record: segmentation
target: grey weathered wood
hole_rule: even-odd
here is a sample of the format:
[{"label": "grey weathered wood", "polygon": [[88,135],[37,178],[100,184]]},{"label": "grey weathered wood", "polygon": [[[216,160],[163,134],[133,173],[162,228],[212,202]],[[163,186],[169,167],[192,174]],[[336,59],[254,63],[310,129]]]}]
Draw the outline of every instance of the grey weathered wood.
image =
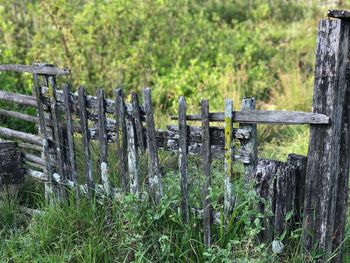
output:
[{"label": "grey weathered wood", "polygon": [[2,136],[6,138],[13,138],[22,140],[26,142],[41,146],[43,145],[43,138],[40,136],[30,134],[18,131],[3,127],[0,127],[0,136]]},{"label": "grey weathered wood", "polygon": [[[340,169],[337,187],[337,196],[335,216],[333,240],[332,248],[333,252],[337,252],[337,256],[333,260],[332,262],[344,262],[343,258],[344,250],[347,249],[344,243],[345,228],[346,224],[349,193],[348,187],[349,183],[350,144],[350,81],[350,68],[347,66],[346,85],[346,89],[344,99],[345,99],[343,109],[341,132],[340,147],[340,156],[339,165]],[[350,55],[348,54],[348,60]]]},{"label": "grey weathered wood", "polygon": [[34,123],[39,123],[39,118],[34,116],[29,115],[18,112],[8,111],[9,110],[0,109],[0,115],[6,116],[8,117],[15,118],[26,121]]},{"label": "grey weathered wood", "polygon": [[108,153],[107,130],[106,126],[107,126],[106,122],[105,107],[105,100],[104,91],[101,89],[97,89],[96,95],[97,95],[98,102],[99,130],[99,135],[100,157],[100,169],[102,184],[104,188],[106,195],[110,196],[111,194],[111,189],[108,172],[108,166],[107,159]]},{"label": "grey weathered wood", "polygon": [[23,161],[26,168],[31,169],[38,170],[42,172],[45,170],[45,166],[39,165],[41,164],[34,163],[29,161],[24,158]]},{"label": "grey weathered wood", "polygon": [[126,122],[125,124],[126,116],[126,111],[123,91],[120,89],[116,89],[116,97],[115,106],[116,104],[115,112],[116,116],[117,146],[117,151],[118,159],[120,167],[120,171],[121,187],[125,192],[129,190],[129,185],[127,173],[128,160],[127,157],[127,139]]},{"label": "grey weathered wood", "polygon": [[41,152],[42,151],[42,147],[39,146],[34,144],[21,142],[18,142],[17,144],[19,148],[24,149],[28,149],[33,151],[37,151]]},{"label": "grey weathered wood", "polygon": [[[86,105],[87,109],[92,109],[96,110],[98,107],[97,97],[88,95],[86,97]],[[105,99],[105,109],[106,113],[115,114],[116,105],[116,101],[114,100],[109,99]],[[71,93],[72,99],[72,107],[74,111],[74,112],[78,112],[78,107],[79,95],[75,93]],[[63,107],[63,94],[62,90],[57,92],[57,97],[58,105],[59,107]],[[133,116],[133,108],[131,104],[129,103],[125,103],[125,109],[127,114],[131,116]],[[140,104],[140,117],[143,122],[145,120],[143,107]],[[42,93],[45,94],[49,93],[49,89],[46,87],[42,87]],[[97,115],[92,114],[88,117],[92,120],[97,119]]]},{"label": "grey weathered wood", "polygon": [[24,65],[9,64],[7,65],[0,65],[0,71],[1,71],[24,72],[29,73],[41,75],[69,75],[71,71],[67,68],[58,68],[50,66],[42,66],[32,65],[34,66]]},{"label": "grey weathered wood", "polygon": [[[173,152],[178,153],[179,146],[178,143],[178,126],[176,129],[176,134],[172,131],[175,126],[171,126],[171,130],[164,131],[160,130],[156,130],[156,137],[157,147],[164,150]],[[201,155],[202,149],[202,143],[190,141],[188,135],[188,154],[193,155]],[[250,158],[249,153],[241,150],[237,150],[233,156],[234,160],[236,160],[245,163],[250,163]],[[211,152],[213,158],[224,158],[224,145],[211,145]],[[98,128],[89,128],[89,131],[91,140],[98,140],[99,136]],[[109,131],[107,133],[108,143],[117,143],[117,133]],[[146,128],[143,128],[144,136],[146,137],[145,132],[146,134]],[[194,137],[197,141],[197,135]],[[210,130],[210,134],[212,134],[211,129]],[[201,139],[198,140],[201,141]],[[203,133],[198,133],[199,134]]]},{"label": "grey weathered wood", "polygon": [[[254,110],[245,111],[235,111],[233,122],[246,123],[285,124],[289,125],[302,124],[329,124],[330,120],[328,116],[324,114],[304,112],[290,111],[276,111]],[[214,113],[210,113],[210,121],[223,122],[224,120],[224,112],[216,112]],[[188,115],[186,118],[187,120],[200,121],[200,114],[193,115]],[[177,117],[172,117],[172,119],[177,119]]]},{"label": "grey weathered wood", "polygon": [[[54,76],[50,76],[49,79],[48,77],[52,91],[51,106],[51,110],[53,125],[54,142],[55,146],[56,160],[56,170],[63,181],[66,179],[65,169],[63,144],[63,136],[62,131],[60,128],[60,115],[58,111],[56,97],[56,80]],[[64,188],[61,188],[59,192],[60,198],[64,198]]]},{"label": "grey weathered wood", "polygon": [[24,172],[22,156],[20,151],[19,151],[15,142],[7,141],[0,139],[0,187],[0,192],[1,196],[0,199],[6,198],[13,198],[13,194],[16,194],[17,187],[15,185],[23,184],[24,180]]},{"label": "grey weathered wood", "polygon": [[[291,231],[298,228],[301,221],[300,215],[302,211],[303,199],[303,195],[298,186],[305,186],[306,162],[306,157],[293,154],[288,155],[288,162],[283,162],[271,160],[260,159],[254,174],[250,178],[254,183],[257,194],[261,199],[257,206],[257,210],[262,213],[272,212],[272,215],[263,219],[262,225],[264,229],[259,235],[260,240],[264,242],[270,242],[280,236],[286,231]],[[294,214],[286,221],[286,216],[290,213]]]},{"label": "grey weathered wood", "polygon": [[140,186],[140,182],[138,168],[137,149],[136,145],[135,130],[132,120],[129,116],[128,118],[126,118],[127,137],[128,155],[128,169],[130,185],[130,192],[136,196],[138,197],[139,196]]},{"label": "grey weathered wood", "polygon": [[51,159],[49,143],[49,137],[50,135],[47,127],[46,126],[46,117],[44,112],[44,108],[41,90],[41,87],[38,76],[39,75],[33,74],[34,86],[34,91],[36,98],[37,107],[37,111],[40,122],[40,132],[42,136],[43,156],[45,159],[45,169],[44,173],[48,176],[48,181],[46,185],[45,183],[45,195],[47,200],[52,200],[53,188],[53,182],[52,178],[53,176],[53,172],[54,172],[50,164],[51,163]]},{"label": "grey weathered wood", "polygon": [[[223,127],[210,127],[211,146],[212,145],[224,146],[225,142],[224,129]],[[201,143],[202,139],[202,131],[200,127],[190,126],[188,124],[187,129],[188,134],[187,134],[189,142],[196,142]],[[163,137],[161,138],[178,139],[179,135],[178,125],[167,125],[167,130],[165,134],[165,131],[156,130],[156,133],[160,131]],[[250,138],[250,132],[245,129],[239,129],[233,128],[233,139],[245,140]],[[107,118],[107,130],[110,135],[115,134],[116,130],[116,122]],[[96,125],[91,130],[92,132],[97,134],[95,130],[97,130]],[[144,137],[145,132],[145,128],[140,127]],[[79,128],[78,130],[77,127],[73,127],[75,131],[79,132]],[[158,137],[157,133],[155,137]],[[136,122],[135,125],[136,127]]]},{"label": "grey weathered wood", "polygon": [[137,144],[142,153],[145,151],[145,146],[143,133],[141,116],[139,103],[138,100],[137,94],[134,92],[133,91],[131,95],[133,111],[135,125],[137,138]]},{"label": "grey weathered wood", "polygon": [[[244,178],[245,182],[249,182],[250,178],[254,173],[256,168],[258,158],[257,149],[257,126],[256,124],[252,124],[240,123],[240,128],[245,130],[249,132],[251,136],[246,140],[242,140],[240,141],[241,147],[244,151],[248,153],[250,157],[250,163],[248,164],[244,164]],[[256,103],[255,98],[244,98],[242,101],[241,110],[244,111],[255,110]]]},{"label": "grey weathered wood", "polygon": [[94,185],[92,171],[92,163],[89,144],[90,143],[90,139],[88,127],[88,121],[86,105],[86,97],[85,90],[82,86],[79,89],[79,112],[80,122],[82,137],[83,146],[84,162],[85,175],[88,188],[89,195],[91,198],[92,194],[92,190],[94,189]]},{"label": "grey weathered wood", "polygon": [[160,172],[157,148],[155,128],[152,103],[151,96],[151,90],[148,88],[143,89],[144,104],[146,116],[146,125],[147,141],[148,163],[148,184],[152,201],[158,204],[160,200],[163,195],[163,189],[161,180],[161,176]]},{"label": "grey weathered wood", "polygon": [[[301,155],[293,154],[289,154],[288,157],[287,163],[294,166],[295,182],[296,187],[295,188],[295,209],[294,222],[302,223],[302,218],[304,207],[305,193],[306,175],[307,157]],[[300,225],[295,226],[300,228]]]},{"label": "grey weathered wood", "polygon": [[203,198],[202,196],[203,204],[203,213],[204,235],[204,245],[208,247],[211,245],[211,209],[210,196],[209,189],[211,185],[211,180],[210,169],[211,161],[210,144],[209,121],[209,104],[207,100],[201,100],[201,109],[202,123],[203,135],[202,162],[204,179],[203,192]]},{"label": "grey weathered wood", "polygon": [[[76,184],[78,181],[78,177],[76,167],[75,149],[73,133],[73,122],[71,112],[71,100],[69,88],[68,84],[65,84],[63,87],[64,100],[65,112],[67,131],[68,151],[69,169],[66,170],[69,174],[69,179],[73,181]],[[76,186],[75,192],[76,190],[76,194],[78,194],[78,189]]]},{"label": "grey weathered wood", "polygon": [[[211,145],[222,145],[222,147],[225,143],[225,137],[224,128],[222,127],[210,127],[210,131],[209,129],[211,141]],[[187,126],[188,137],[188,141],[193,142],[202,142],[202,131],[200,127],[191,126]],[[239,129],[233,128],[232,135],[232,139],[236,139],[243,140],[249,139],[251,135],[249,131],[245,129]],[[178,139],[178,126],[174,125],[168,125],[167,127],[169,135],[168,134],[169,138],[174,139]]]},{"label": "grey weathered wood", "polygon": [[334,233],[338,228],[335,224],[335,218],[337,194],[337,189],[339,174],[346,167],[340,167],[341,134],[343,110],[346,86],[346,69],[348,66],[349,44],[349,22],[338,20],[320,20],[319,27],[316,56],[313,105],[313,112],[315,112],[328,115],[332,119],[331,125],[324,126],[318,125],[311,125],[310,130],[310,137],[307,170],[304,215],[303,227],[304,231],[304,241],[305,247],[309,250],[316,248],[325,254],[319,261],[324,261],[328,259],[332,252]]},{"label": "grey weathered wood", "polygon": [[232,210],[234,201],[232,190],[233,167],[233,150],[234,146],[233,137],[233,101],[230,99],[225,99],[225,161],[224,163],[225,167],[224,190],[224,209],[227,217]]},{"label": "grey weathered wood", "polygon": [[1,91],[0,89],[0,100],[3,101],[11,102],[19,104],[25,106],[37,107],[37,103],[35,97],[32,96],[15,93],[5,91]]},{"label": "grey weathered wood", "polygon": [[327,14],[328,17],[338,18],[344,20],[350,20],[350,11],[344,10],[339,10],[331,9],[333,10],[329,10]]},{"label": "grey weathered wood", "polygon": [[[36,155],[30,153],[24,152],[23,153],[23,157],[27,160],[34,163],[42,166],[45,167],[45,159],[42,158]],[[54,161],[53,163],[52,161],[51,166],[53,166],[54,168],[55,164]]]},{"label": "grey weathered wood", "polygon": [[178,100],[178,107],[179,121],[178,125],[179,137],[179,165],[181,188],[181,210],[183,219],[186,224],[189,220],[189,212],[188,189],[188,158],[187,135],[186,112],[186,103],[185,98],[181,96]]}]

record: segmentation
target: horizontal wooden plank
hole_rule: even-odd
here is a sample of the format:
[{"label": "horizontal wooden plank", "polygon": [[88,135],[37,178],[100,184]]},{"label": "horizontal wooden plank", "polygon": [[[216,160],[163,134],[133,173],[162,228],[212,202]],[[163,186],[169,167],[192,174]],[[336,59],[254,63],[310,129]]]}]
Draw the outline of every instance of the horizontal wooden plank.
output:
[{"label": "horizontal wooden plank", "polygon": [[341,10],[331,9],[332,10],[328,10],[327,16],[329,17],[342,19],[345,20],[350,20],[350,11],[345,10]]},{"label": "horizontal wooden plank", "polygon": [[6,65],[0,65],[0,71],[6,71],[17,72],[22,73],[20,72],[28,73],[44,75],[69,75],[71,71],[67,68],[60,68],[48,66],[44,66],[36,65],[32,66],[26,65],[8,64]]},{"label": "horizontal wooden plank", "polygon": [[19,119],[22,120],[34,123],[39,123],[39,119],[38,117],[25,114],[19,112],[15,112],[2,109],[0,109],[0,115],[6,116]]},{"label": "horizontal wooden plank", "polygon": [[[330,124],[330,118],[323,114],[311,113],[307,112],[289,111],[276,111],[254,110],[248,110],[246,111],[233,111],[233,121],[241,123],[249,123],[272,124],[285,124],[289,125],[302,124]],[[215,112],[210,114],[210,121],[217,122],[224,122],[224,112]],[[187,115],[187,120],[198,121],[202,120],[200,114],[196,114],[194,115]],[[172,119],[176,120],[178,117],[173,115]]]},{"label": "horizontal wooden plank", "polygon": [[20,142],[17,144],[19,148],[24,149],[30,150],[33,151],[42,151],[42,147],[34,144],[28,143]]},{"label": "horizontal wooden plank", "polygon": [[[224,128],[222,127],[217,127],[213,126],[215,127],[210,127],[210,133],[211,143],[213,144],[217,144],[224,145]],[[202,135],[202,131],[201,127],[191,126],[187,126],[189,141],[197,142],[201,142]],[[239,129],[233,128],[233,137],[237,139],[248,139],[250,136],[250,132],[244,129]],[[169,133],[173,133],[175,137],[174,138],[178,138],[178,126],[176,125],[169,125],[168,124],[167,129]]]},{"label": "horizontal wooden plank", "polygon": [[37,107],[37,105],[35,97],[32,96],[15,93],[4,91],[0,90],[0,101],[4,101],[16,103],[21,105],[28,106]]},{"label": "horizontal wooden plank", "polygon": [[42,137],[35,135],[22,132],[18,131],[3,127],[0,127],[0,136],[2,136],[6,138],[13,138],[22,140],[26,142],[32,143],[36,145],[42,145]]},{"label": "horizontal wooden plank", "polygon": [[[173,132],[158,130],[156,132],[157,147],[158,147],[164,150],[173,152],[178,153],[178,135]],[[189,148],[189,154],[194,155],[201,155],[201,150],[202,144],[197,139],[199,133],[195,136],[191,136],[188,142]],[[221,143],[216,145],[212,143],[211,148],[213,158],[222,158],[224,155],[224,144]],[[249,155],[241,152],[235,155],[235,159],[243,162],[244,163],[249,163],[250,161]],[[117,136],[115,131],[110,131],[110,129],[107,133],[107,138],[109,143],[115,143],[117,140]],[[99,137],[98,132],[98,128],[89,128],[90,136],[91,140],[98,140]],[[213,142],[220,143],[220,139],[216,138]]]}]

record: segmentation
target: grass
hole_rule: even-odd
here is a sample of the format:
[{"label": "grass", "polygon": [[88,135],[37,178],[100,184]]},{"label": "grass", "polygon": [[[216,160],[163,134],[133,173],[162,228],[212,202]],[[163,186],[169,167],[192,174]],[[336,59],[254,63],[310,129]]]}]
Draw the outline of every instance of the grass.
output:
[{"label": "grass", "polygon": [[[235,208],[231,218],[220,218],[218,224],[212,227],[212,235],[213,243],[210,249],[203,245],[203,232],[202,222],[198,214],[192,212],[189,224],[184,224],[179,210],[180,190],[179,175],[174,164],[178,161],[176,155],[160,153],[162,167],[168,165],[171,170],[163,176],[164,196],[160,204],[156,207],[145,200],[136,199],[133,195],[125,195],[118,201],[104,200],[103,204],[83,197],[76,203],[72,195],[68,202],[46,205],[43,196],[42,186],[28,181],[16,198],[6,200],[0,208],[0,254],[1,262],[233,262],[309,262],[318,257],[317,253],[305,254],[301,244],[301,228],[284,237],[283,242],[286,246],[284,256],[273,254],[270,243],[258,243],[258,236],[262,228],[262,221],[269,213],[261,214],[255,208],[259,199],[253,190],[247,190],[239,176],[234,180]],[[213,183],[210,193],[215,211],[223,211],[223,162],[219,160],[212,163]],[[201,208],[200,186],[202,181],[199,161],[196,157],[190,159],[190,202],[193,207]],[[33,206],[41,209],[44,213],[31,215],[25,213],[20,209],[20,205]]]}]

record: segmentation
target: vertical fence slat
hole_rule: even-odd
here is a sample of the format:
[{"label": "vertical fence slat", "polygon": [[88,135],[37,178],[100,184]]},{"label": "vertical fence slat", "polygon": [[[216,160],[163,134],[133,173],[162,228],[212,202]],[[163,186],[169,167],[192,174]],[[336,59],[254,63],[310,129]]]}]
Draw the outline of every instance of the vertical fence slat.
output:
[{"label": "vertical fence slat", "polygon": [[137,142],[138,146],[142,153],[145,151],[145,146],[143,132],[141,118],[140,108],[137,95],[135,92],[132,92],[131,96],[133,109],[133,112],[135,124],[137,138]]},{"label": "vertical fence slat", "polygon": [[233,200],[232,185],[231,183],[233,175],[233,101],[230,99],[225,99],[225,168],[224,191],[224,210],[227,217],[231,211],[233,207]]},{"label": "vertical fence slat", "polygon": [[[54,140],[56,157],[56,168],[59,174],[61,181],[64,182],[66,180],[64,159],[63,155],[64,151],[63,147],[63,138],[62,131],[59,125],[60,120],[59,118],[59,114],[57,104],[57,98],[56,81],[55,77],[51,76],[49,76],[49,81],[52,91],[51,106],[51,110],[53,125]],[[60,188],[60,198],[63,198],[64,196],[65,189],[63,185],[61,185]]]},{"label": "vertical fence slat", "polygon": [[45,161],[45,172],[47,176],[48,180],[48,181],[45,185],[45,194],[46,200],[52,200],[51,198],[54,192],[53,189],[54,188],[53,183],[53,172],[54,172],[51,166],[51,158],[49,144],[49,137],[46,124],[45,121],[45,116],[43,103],[40,82],[37,74],[33,74],[34,85],[34,89],[37,103],[37,110],[39,118],[39,120],[40,132],[43,137],[42,144],[43,142],[43,157]]},{"label": "vertical fence slat", "polygon": [[208,100],[201,100],[201,107],[202,127],[203,131],[202,146],[203,147],[202,152],[202,162],[204,178],[203,195],[203,212],[204,234],[204,243],[208,248],[211,244],[211,211],[210,196],[209,190],[211,183],[210,167],[211,163],[210,141],[209,124],[209,104]]},{"label": "vertical fence slat", "polygon": [[64,106],[66,119],[67,127],[68,152],[69,165],[67,170],[69,175],[69,179],[73,181],[75,184],[75,188],[76,196],[78,193],[78,185],[77,187],[78,179],[76,167],[75,150],[75,149],[73,133],[73,122],[71,112],[71,106],[72,100],[71,102],[70,92],[68,84],[64,84],[63,88]]},{"label": "vertical fence slat", "polygon": [[88,192],[90,197],[92,196],[92,192],[94,189],[94,185],[92,173],[92,163],[89,144],[90,142],[90,136],[88,126],[88,118],[86,104],[86,98],[85,89],[82,87],[80,87],[78,92],[79,94],[78,102],[79,104],[79,108],[80,122],[82,138],[83,147],[84,161],[85,174],[88,188]]},{"label": "vertical fence slat", "polygon": [[127,168],[128,164],[127,155],[127,135],[125,119],[126,119],[126,110],[123,91],[120,89],[116,89],[116,120],[117,142],[117,151],[118,159],[120,167],[120,172],[121,186],[124,192],[128,191],[128,183]]},{"label": "vertical fence slat", "polygon": [[183,220],[187,223],[189,219],[189,214],[188,193],[188,163],[187,156],[188,152],[187,139],[187,135],[186,112],[186,103],[185,98],[181,96],[178,101],[179,127],[179,165],[181,185],[181,208]]},{"label": "vertical fence slat", "polygon": [[151,192],[151,197],[155,203],[159,203],[160,200],[163,194],[163,190],[162,186],[157,149],[157,146],[155,134],[155,127],[154,123],[153,110],[151,98],[151,91],[148,87],[143,90],[144,103],[146,118],[147,143],[147,148],[149,156],[148,161],[148,166],[149,172],[148,176],[150,192]]},{"label": "vertical fence slat", "polygon": [[101,179],[104,191],[107,196],[111,196],[111,188],[108,176],[108,164],[107,160],[108,156],[107,125],[106,117],[105,112],[105,98],[103,89],[97,89],[96,93],[97,97],[98,109],[98,115],[99,135],[100,157],[100,169]]},{"label": "vertical fence slat", "polygon": [[[250,136],[249,139],[240,141],[241,145],[241,148],[242,152],[246,152],[249,155],[250,159],[250,163],[248,164],[244,164],[244,180],[247,184],[250,180],[251,178],[254,174],[257,164],[258,159],[257,154],[257,142],[256,138],[257,132],[257,125],[255,124],[248,124],[240,123],[240,128],[248,130],[250,132]],[[243,98],[242,103],[241,109],[242,111],[249,110],[255,110],[255,107],[256,103],[255,98]]]},{"label": "vertical fence slat", "polygon": [[139,193],[139,182],[138,169],[137,150],[135,142],[135,131],[133,123],[131,118],[126,118],[127,137],[128,141],[127,146],[128,144],[128,168],[130,184],[130,192],[138,197]]},{"label": "vertical fence slat", "polygon": [[341,141],[344,101],[347,86],[346,73],[348,67],[349,45],[349,35],[350,25],[349,21],[335,20],[321,20],[319,24],[317,42],[313,103],[313,112],[324,114],[330,117],[331,121],[330,125],[311,125],[306,180],[304,212],[303,226],[305,247],[309,250],[315,249],[324,252],[324,256],[319,260],[326,261],[331,256],[333,243],[342,227],[335,218],[341,215],[341,211],[337,210],[337,196],[344,194],[339,192],[345,189],[337,189],[338,183],[338,178],[342,181],[343,172],[349,165],[345,159],[341,159],[340,152],[348,146],[342,145],[341,142],[346,143],[346,140]]}]

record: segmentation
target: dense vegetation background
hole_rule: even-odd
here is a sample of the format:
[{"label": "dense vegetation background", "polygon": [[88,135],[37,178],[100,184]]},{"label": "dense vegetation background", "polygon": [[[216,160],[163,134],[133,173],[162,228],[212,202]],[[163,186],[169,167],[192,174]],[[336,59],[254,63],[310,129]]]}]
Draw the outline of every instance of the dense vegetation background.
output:
[{"label": "dense vegetation background", "polygon": [[[240,99],[245,96],[255,96],[260,109],[281,109],[310,111],[311,107],[315,37],[318,19],[326,16],[325,1],[270,1],[266,0],[252,1],[239,0],[223,1],[214,0],[202,1],[80,1],[11,1],[0,1],[0,63],[31,64],[35,62],[48,62],[60,67],[69,67],[72,71],[71,81],[75,90],[80,85],[85,85],[93,95],[96,87],[106,88],[108,96],[113,96],[113,89],[122,86],[127,94],[131,90],[139,90],[146,86],[152,87],[156,108],[160,114],[158,119],[161,125],[168,121],[168,116],[163,113],[175,113],[178,95],[185,95],[191,110],[197,111],[200,98],[209,98],[211,110],[222,110],[224,97],[234,98],[236,108],[240,108]],[[264,142],[274,140],[281,142],[303,140],[297,145],[306,145],[305,135],[306,129],[300,128],[286,129],[261,127],[260,133]],[[0,73],[1,89],[30,93],[31,85],[31,77],[24,75]],[[296,151],[305,153],[306,146]]]},{"label": "dense vegetation background", "polygon": [[[59,67],[70,67],[72,74],[66,81],[70,82],[74,91],[83,84],[92,95],[97,87],[103,87],[111,98],[115,87],[123,87],[127,95],[132,90],[140,91],[145,86],[152,87],[158,126],[166,125],[170,115],[176,112],[178,95],[185,95],[191,112],[197,112],[200,98],[209,98],[211,110],[223,110],[223,98],[233,98],[237,109],[243,96],[254,96],[257,100],[257,109],[270,109],[310,111],[313,86],[313,70],[318,19],[326,17],[326,10],[341,5],[345,8],[350,5],[341,1],[227,0],[145,0],[141,1],[113,0],[78,0],[74,1],[56,0],[35,1],[0,0],[0,64],[31,64],[37,62],[51,63]],[[202,253],[203,247],[197,244],[196,223],[188,230],[167,209],[177,197],[171,197],[155,212],[128,200],[114,207],[119,223],[106,230],[104,218],[95,215],[106,212],[83,203],[80,207],[49,208],[47,215],[36,219],[24,236],[18,234],[13,237],[13,228],[23,226],[22,217],[16,219],[17,213],[10,204],[1,218],[0,222],[9,222],[9,227],[4,223],[1,232],[10,237],[8,242],[0,242],[0,254],[15,258],[15,262],[25,262],[35,254],[39,262],[107,260],[113,255],[120,260],[151,261],[163,262],[190,258],[194,261],[230,261],[233,255],[241,257],[243,261],[253,257],[260,262],[269,262],[274,258],[266,246],[256,247],[253,238],[259,230],[259,222],[248,222],[253,210],[252,193],[241,193],[246,199],[238,210],[242,219],[241,229],[236,229],[231,238],[220,239],[213,250]],[[307,154],[308,127],[259,126],[260,156],[285,159],[289,152]],[[31,75],[0,73],[0,89],[31,94]],[[25,126],[3,118],[0,123],[10,126]],[[290,258],[298,258],[295,254],[303,254],[299,246],[291,252]],[[139,218],[129,212],[131,207],[144,215]],[[142,240],[143,236],[151,231],[148,241]],[[123,229],[125,220],[132,223]],[[80,240],[76,246],[76,237]],[[119,234],[114,236],[111,231]]]}]

